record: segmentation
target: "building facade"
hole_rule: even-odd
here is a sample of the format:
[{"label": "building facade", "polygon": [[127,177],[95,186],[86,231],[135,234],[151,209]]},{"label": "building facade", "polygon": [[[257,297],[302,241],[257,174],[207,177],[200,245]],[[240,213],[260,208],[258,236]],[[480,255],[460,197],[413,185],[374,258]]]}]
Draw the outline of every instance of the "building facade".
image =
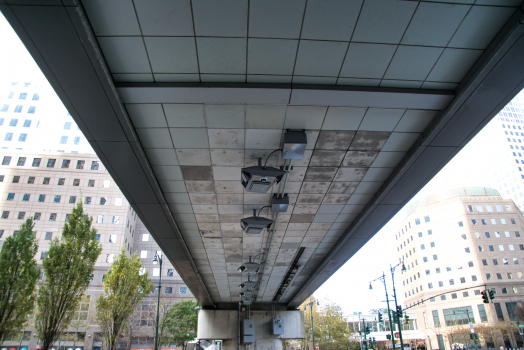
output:
[{"label": "building facade", "polygon": [[[524,239],[522,235],[524,230],[524,219],[521,212],[511,199],[503,199],[497,191],[489,188],[461,188],[426,197],[408,207],[406,218],[395,234],[399,259],[407,268],[402,274],[402,286],[405,297],[405,309],[409,312],[417,312],[419,329],[426,334],[426,344],[429,349],[451,349],[451,344],[458,342],[456,332],[464,325],[473,322],[474,326],[498,324],[502,322],[516,322],[515,302],[524,299]],[[495,337],[481,339],[482,347],[522,347],[522,341],[518,334],[510,334],[506,339]],[[483,302],[481,293],[485,290],[492,290],[495,294],[494,300],[487,304]],[[466,342],[461,337],[460,343]]]}]

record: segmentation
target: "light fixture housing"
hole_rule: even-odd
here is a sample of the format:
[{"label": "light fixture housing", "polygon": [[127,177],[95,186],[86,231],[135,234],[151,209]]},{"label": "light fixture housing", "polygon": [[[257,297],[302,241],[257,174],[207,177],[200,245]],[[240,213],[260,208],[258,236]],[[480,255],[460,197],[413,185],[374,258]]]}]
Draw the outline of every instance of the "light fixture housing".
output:
[{"label": "light fixture housing", "polygon": [[286,172],[277,168],[272,167],[262,166],[261,157],[258,160],[258,166],[254,166],[241,169],[241,182],[247,192],[261,193],[264,194],[269,191],[273,184],[278,183],[282,180]]},{"label": "light fixture housing", "polygon": [[239,293],[239,296],[249,298],[253,297],[253,296],[255,293],[255,291],[246,290]]},{"label": "light fixture housing", "polygon": [[239,286],[240,287],[244,290],[257,290],[258,288],[258,282],[250,281],[249,280],[247,281],[242,282]]},{"label": "light fixture housing", "polygon": [[256,263],[249,261],[251,262],[247,262],[240,266],[238,269],[239,272],[247,273],[248,275],[255,274],[259,271],[260,267],[260,264]]},{"label": "light fixture housing", "polygon": [[282,154],[282,159],[303,159],[306,150],[307,144],[307,137],[305,131],[287,131],[284,135],[284,144]]},{"label": "light fixture housing", "polygon": [[253,302],[253,300],[251,299],[243,299],[239,302],[243,305],[251,305]]},{"label": "light fixture housing", "polygon": [[272,225],[274,221],[263,217],[256,216],[256,210],[253,210],[253,217],[247,217],[240,220],[241,227],[244,233],[256,234],[260,234],[264,229],[269,229],[271,225]]}]

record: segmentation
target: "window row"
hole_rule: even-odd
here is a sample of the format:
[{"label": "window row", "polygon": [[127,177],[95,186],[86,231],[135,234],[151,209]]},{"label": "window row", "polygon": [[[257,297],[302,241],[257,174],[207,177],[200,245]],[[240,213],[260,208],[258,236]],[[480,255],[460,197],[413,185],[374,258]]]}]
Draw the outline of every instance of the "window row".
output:
[{"label": "window row", "polygon": [[[507,279],[511,280],[514,279],[514,273],[512,272],[508,272],[506,273]],[[495,273],[497,280],[502,280],[503,278],[503,273]],[[492,280],[492,274],[490,273],[486,273],[486,279],[488,280]],[[517,272],[517,277],[518,279],[522,279],[523,275],[522,272]]]},{"label": "window row", "polygon": [[[509,263],[512,259],[514,265],[518,265],[519,263],[518,258],[502,258],[502,264],[505,265],[509,265]],[[488,264],[488,260],[486,259],[482,259],[482,262],[484,266],[487,266]],[[492,259],[493,265],[499,265],[498,263],[498,259]],[[524,250],[524,245],[522,245],[522,250]]]},{"label": "window row", "polygon": [[[62,195],[50,195],[52,198],[52,203],[61,203],[62,197],[66,198],[68,196]],[[98,205],[104,205],[108,204],[108,197],[100,197]],[[47,195],[41,193],[38,197],[37,202],[46,202]],[[69,196],[68,204],[76,204],[77,200],[77,196]],[[22,201],[28,202],[31,198],[31,194],[26,193],[22,195]],[[6,200],[9,201],[13,201],[15,197],[15,193],[8,193]],[[93,204],[93,197],[85,197],[84,204]],[[115,198],[115,206],[122,206],[122,198]]]},{"label": "window row", "polygon": [[[435,273],[438,274],[442,272],[441,269],[442,268],[435,268]],[[474,263],[473,261],[469,261],[468,263],[468,267],[474,267]],[[431,273],[432,272],[428,269],[426,269],[425,272],[426,275],[430,275]],[[446,272],[448,272],[452,271],[452,268],[450,267],[446,267]],[[462,269],[462,267],[457,268],[460,269]]]},{"label": "window row", "polygon": [[[506,225],[507,223],[506,219],[502,218],[499,219],[501,225]],[[493,219],[490,219],[490,223],[493,225],[497,225],[497,221],[495,218],[491,218]],[[471,221],[472,225],[476,225],[478,224],[478,220],[476,219],[471,219]],[[480,223],[483,225],[487,225],[487,220],[485,219],[480,219]],[[510,219],[511,224],[516,224],[516,220],[513,218]],[[459,220],[458,225],[459,227],[463,227],[463,222]]]},{"label": "window row", "polygon": [[[448,282],[450,286],[456,285],[455,284],[455,280],[450,278]],[[476,275],[471,275],[471,279],[473,282],[478,281],[478,279]],[[461,277],[460,279],[460,283],[462,284],[466,283],[466,279],[465,277]],[[444,281],[438,281],[438,287],[444,287]],[[433,283],[428,283],[428,287],[429,289],[433,289],[434,287]]]},{"label": "window row", "polygon": [[[409,221],[395,236],[395,237],[397,240],[403,235],[408,232],[408,229],[411,229],[411,224]],[[429,223],[430,221],[430,217],[429,215],[423,217],[424,223]],[[421,223],[422,223],[420,218],[417,218],[414,221],[416,226],[417,225],[421,225]]]},{"label": "window row", "polygon": [[[97,215],[96,223],[101,223],[122,224],[123,222],[120,216],[104,215]],[[33,220],[37,221],[42,219],[42,212],[35,212],[33,216]],[[2,211],[1,219],[9,219],[10,211]],[[17,219],[22,220],[26,219],[26,212],[18,212]],[[49,221],[56,221],[57,213],[51,213],[49,217]],[[65,214],[65,221],[69,220],[71,214]],[[129,220],[127,226],[129,228]]]},{"label": "window row", "polygon": [[[486,212],[494,212],[493,205],[476,205],[475,207],[476,207],[477,212],[484,212],[484,206],[485,206],[486,210]],[[495,204],[495,210],[498,212],[504,212],[503,207],[504,205],[505,211],[511,211],[511,207],[509,204],[501,205],[503,204]],[[467,208],[470,213],[474,212],[474,208],[473,205],[467,205]]]},{"label": "window row", "polygon": [[[19,96],[19,99],[24,100],[27,98],[27,92],[21,92]],[[32,99],[33,100],[39,100],[39,95],[38,93],[34,93]],[[14,91],[10,91],[8,97],[8,99],[12,99],[14,95]],[[26,87],[30,85],[30,83],[26,83],[24,84],[28,84],[24,86]]]},{"label": "window row", "polygon": [[[515,247],[513,244],[509,244],[508,247],[509,251],[515,251]],[[488,245],[488,250],[492,252],[495,251],[494,246],[492,245]],[[505,251],[505,249],[504,245],[498,245],[498,250],[501,251]],[[480,252],[484,252],[485,251],[483,246],[479,245],[478,248]],[[520,250],[524,250],[524,244],[519,244],[519,248]],[[468,249],[466,252],[469,253],[469,248],[465,248]]]},{"label": "window row", "polygon": [[[14,113],[22,113],[23,107],[22,105],[16,105],[14,109]],[[36,110],[36,106],[29,106],[27,113],[34,114]],[[0,110],[0,112],[8,112],[9,108],[9,106],[8,104],[4,104]]]},{"label": "window row", "polygon": [[[68,136],[61,136],[59,143],[60,144],[67,144],[68,142]],[[78,137],[74,137],[73,142],[74,145],[79,145],[80,141],[81,141],[81,137],[77,136]],[[97,169],[93,169],[91,170],[95,170]]]},{"label": "window row", "polygon": [[[13,139],[13,135],[15,134],[9,132],[5,134],[4,141],[12,141]],[[25,142],[27,139],[27,134],[25,133],[21,133],[18,138],[18,142]]]},{"label": "window row", "polygon": [[[496,232],[493,232],[495,238],[498,238],[502,237],[500,232],[498,231],[494,231]],[[508,231],[504,231],[504,236],[507,238],[511,238],[511,233]],[[521,236],[520,232],[518,231],[514,231],[514,234],[516,238],[520,238]],[[490,232],[484,232],[485,238],[491,238],[491,236]],[[476,238],[480,238],[481,236],[482,235],[478,232],[475,232],[474,234]]]},{"label": "window row", "polygon": [[[30,127],[32,123],[32,120],[28,119],[26,119],[25,121],[24,119],[23,127]],[[9,125],[10,126],[16,127],[18,123],[18,119],[11,119]],[[0,126],[2,126],[4,122],[4,118],[0,118]]]},{"label": "window row", "polygon": [[[65,169],[70,168],[71,160],[67,159],[63,159],[61,164],[61,168]],[[40,167],[41,162],[43,158],[33,158],[31,167]],[[54,168],[56,164],[57,159],[48,159],[46,167],[49,168]],[[100,162],[98,161],[92,161],[91,164],[90,170],[99,170]],[[76,164],[76,169],[84,169],[85,165],[85,160],[78,160]],[[16,166],[24,166],[26,162],[27,158],[25,157],[19,157]],[[2,163],[2,165],[10,165],[12,157],[10,156],[4,156]]]},{"label": "window row", "polygon": [[[102,180],[102,188],[110,188],[110,180]],[[14,175],[12,179],[12,183],[20,183],[21,176]],[[36,177],[34,176],[29,176],[26,184],[34,184]],[[42,185],[49,185],[51,177],[44,177],[42,181]],[[80,179],[73,179],[71,186],[76,186],[76,187],[80,186]],[[58,178],[57,185],[65,185],[66,178]],[[91,179],[87,182],[87,187],[95,187],[95,180]],[[4,182],[5,176],[0,174],[0,182]]]}]

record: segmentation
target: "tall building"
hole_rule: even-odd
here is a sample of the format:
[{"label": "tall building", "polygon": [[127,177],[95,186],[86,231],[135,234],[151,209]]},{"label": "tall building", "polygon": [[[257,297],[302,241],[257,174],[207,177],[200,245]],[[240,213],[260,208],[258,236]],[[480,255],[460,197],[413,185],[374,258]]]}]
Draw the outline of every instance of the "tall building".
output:
[{"label": "tall building", "polygon": [[[505,321],[516,320],[514,301],[524,299],[524,239],[522,235],[524,228],[524,219],[522,213],[511,199],[503,199],[497,191],[489,188],[461,188],[433,195],[414,203],[407,208],[407,216],[395,234],[399,261],[404,263],[406,270],[402,274],[402,286],[405,297],[405,307],[408,312],[416,312],[420,330],[426,334],[426,346],[430,349],[449,349],[453,339],[447,334],[450,326],[467,325],[470,321],[477,325]],[[524,346],[519,336],[512,336],[504,342],[500,339],[484,339],[482,347],[491,347],[503,345],[507,347]],[[483,302],[481,294],[483,290],[494,290],[495,298],[488,304]]]},{"label": "tall building", "polygon": [[[162,254],[159,247],[151,236],[88,143],[64,108],[60,106],[53,111],[41,107],[45,99],[36,87],[28,83],[9,84],[0,99],[0,247],[8,236],[14,235],[27,217],[33,217],[39,247],[35,258],[39,264],[45,259],[52,239],[60,238],[63,226],[74,206],[81,200],[86,213],[93,217],[93,227],[97,229],[97,239],[101,242],[103,250],[96,264],[92,281],[86,293],[87,298],[79,307],[73,323],[60,346],[65,346],[64,350],[74,346],[80,349],[99,349],[102,345],[98,327],[94,318],[96,300],[102,291],[104,277],[115,257],[124,249],[128,255],[137,253],[154,284],[158,285],[160,274],[159,265],[152,264],[156,252]],[[132,318],[128,342],[123,348],[153,348],[154,338],[153,320],[155,316],[158,288],[140,304]],[[193,296],[167,259],[163,259],[161,297],[169,303]],[[5,340],[3,347],[30,350],[39,348],[33,317],[25,331],[23,340],[15,339]],[[72,341],[74,333],[79,333],[76,340]]]},{"label": "tall building", "polygon": [[500,155],[503,166],[497,168],[493,174],[491,172],[486,178],[486,184],[491,188],[498,190],[503,198],[511,198],[521,209],[524,205],[524,92],[521,92],[501,110],[493,120],[494,128],[497,138],[501,138],[505,145],[506,152]]}]

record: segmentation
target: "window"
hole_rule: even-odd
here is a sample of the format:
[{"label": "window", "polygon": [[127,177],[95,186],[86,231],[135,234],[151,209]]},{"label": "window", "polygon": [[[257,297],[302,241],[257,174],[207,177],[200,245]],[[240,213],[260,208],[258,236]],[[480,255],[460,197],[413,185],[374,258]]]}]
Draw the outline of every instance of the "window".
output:
[{"label": "window", "polygon": [[45,240],[51,240],[52,238],[52,232],[46,232],[45,235]]},{"label": "window", "polygon": [[9,165],[11,160],[11,157],[9,156],[4,156],[2,163],[2,165]]},{"label": "window", "polygon": [[497,204],[495,205],[497,212],[502,212],[502,206],[500,204]]},{"label": "window", "polygon": [[35,180],[35,177],[34,176],[30,176],[28,179],[28,182],[26,183],[30,184],[34,184]]},{"label": "window", "polygon": [[457,294],[456,293],[452,293],[451,295],[452,299],[457,299]]},{"label": "window", "polygon": [[62,144],[67,144],[68,138],[68,136],[61,136],[60,141],[59,143]]},{"label": "window", "polygon": [[509,231],[505,231],[505,233],[504,231],[505,237],[510,238],[510,232]]},{"label": "window", "polygon": [[174,276],[174,269],[167,269],[167,276],[172,277]]},{"label": "window", "polygon": [[418,236],[420,237],[424,236],[422,234],[422,232],[418,232]]},{"label": "window", "polygon": [[92,161],[91,166],[91,170],[98,170],[99,168],[99,162],[97,161]]},{"label": "window", "polygon": [[425,249],[425,245],[423,244],[421,244],[421,250],[424,250]]},{"label": "window", "polygon": [[30,194],[24,194],[22,200],[23,201],[29,201],[30,197]]},{"label": "window", "polygon": [[476,207],[478,212],[483,212],[483,208],[482,205],[477,205]]},{"label": "window", "polygon": [[84,169],[84,167],[85,161],[83,160],[78,160],[77,163],[76,169]]},{"label": "window", "polygon": [[473,208],[472,205],[467,205],[468,210],[469,212],[473,212]]},{"label": "window", "polygon": [[152,276],[154,277],[158,277],[160,272],[159,270],[161,269],[158,268],[153,268],[153,272]]},{"label": "window", "polygon": [[142,237],[142,241],[149,241],[150,235],[151,234],[143,234]]},{"label": "window", "polygon": [[506,220],[505,219],[500,219],[501,223],[501,224],[505,225],[506,224]]},{"label": "window", "polygon": [[65,168],[69,168],[70,164],[71,161],[67,159],[64,159],[62,162],[62,166],[60,167]]},{"label": "window", "polygon": [[103,223],[104,217],[104,215],[98,215],[97,218],[97,223]]},{"label": "window", "polygon": [[41,216],[41,213],[39,212],[35,212],[34,216],[34,220],[40,220]]},{"label": "window", "polygon": [[19,137],[18,141],[21,142],[25,142],[27,137],[27,134],[23,133],[22,132],[19,136]]},{"label": "window", "polygon": [[73,141],[74,145],[79,145],[80,139],[80,137],[76,136],[78,137],[74,137],[74,143]]},{"label": "window", "polygon": [[47,167],[50,168],[54,168],[56,161],[56,159],[49,159],[47,163]]},{"label": "window", "polygon": [[100,234],[96,234],[95,240],[98,241],[100,241]]},{"label": "window", "polygon": [[23,166],[25,165],[26,157],[19,157],[18,161],[17,162],[17,166]]},{"label": "window", "polygon": [[486,208],[488,212],[493,212],[493,208],[492,205],[486,205]]},{"label": "window", "polygon": [[120,224],[120,216],[113,216],[112,221],[113,224]]},{"label": "window", "polygon": [[18,217],[18,219],[23,220],[25,217],[25,212],[19,212]]},{"label": "window", "polygon": [[427,257],[423,257],[423,262],[428,262],[428,258]]},{"label": "window", "polygon": [[520,233],[518,232],[520,231],[515,231],[515,236],[517,237],[521,237]]},{"label": "window", "polygon": [[45,202],[45,199],[46,195],[44,194],[40,194],[38,200],[38,202]]},{"label": "window", "polygon": [[55,195],[54,197],[54,201],[52,202],[56,203],[60,203],[61,199],[61,195]]},{"label": "window", "polygon": [[40,259],[42,260],[46,259],[47,255],[47,252],[43,251],[42,253],[41,251],[41,255]]},{"label": "window", "polygon": [[76,202],[76,196],[70,196],[69,201],[70,204],[75,204]]},{"label": "window", "polygon": [[13,176],[12,184],[13,183],[19,183],[20,177],[21,176]]},{"label": "window", "polygon": [[489,280],[491,280],[491,274],[489,273],[486,274],[486,279]]},{"label": "window", "polygon": [[507,258],[503,258],[503,265],[508,265],[509,263],[508,264],[508,259]]},{"label": "window", "polygon": [[463,222],[461,221],[459,221],[458,224],[459,227],[463,227]]},{"label": "window", "polygon": [[39,167],[41,162],[41,158],[34,158],[32,163],[32,167]]},{"label": "window", "polygon": [[471,275],[472,281],[477,281],[477,276],[476,275],[472,275],[472,277]]},{"label": "window", "polygon": [[501,287],[502,293],[503,294],[507,294],[508,292],[507,293],[507,289],[508,288],[504,287],[502,289]]},{"label": "window", "polygon": [[8,193],[7,200],[8,201],[13,201],[14,199],[15,193]]},{"label": "window", "polygon": [[8,104],[4,104],[2,108],[1,107],[0,112],[7,112],[9,107],[9,106]]},{"label": "window", "polygon": [[520,264],[518,262],[518,258],[513,258],[513,262],[515,265]]},{"label": "window", "polygon": [[515,249],[514,250],[514,245],[513,244],[509,244],[508,246],[510,251],[514,251]]},{"label": "window", "polygon": [[497,316],[499,321],[504,321],[504,319],[502,311],[500,304],[501,303],[494,303],[495,308]]},{"label": "window", "polygon": [[57,184],[61,186],[65,184],[65,178],[60,178],[59,177],[58,182]]},{"label": "window", "polygon": [[11,119],[10,122],[9,126],[11,126],[16,127],[17,125],[18,119]]},{"label": "window", "polygon": [[435,247],[435,243],[434,242],[430,242],[430,246],[433,247]]},{"label": "window", "polygon": [[499,247],[499,251],[504,251],[504,246],[502,245],[497,246]]},{"label": "window", "polygon": [[524,244],[519,244],[519,248],[520,250],[524,250]]},{"label": "window", "polygon": [[93,197],[86,197],[85,202],[85,204],[91,204],[92,198]]},{"label": "window", "polygon": [[102,197],[101,196],[99,204],[101,205],[105,205],[107,201],[106,198]]},{"label": "window", "polygon": [[12,141],[12,139],[13,133],[6,133],[4,140],[7,141]]},{"label": "window", "polygon": [[516,220],[512,218],[509,220],[511,220],[511,224],[516,224]]},{"label": "window", "polygon": [[483,252],[483,246],[478,246],[479,251],[482,252]]},{"label": "window", "polygon": [[454,279],[450,279],[449,282],[450,285],[454,285]]},{"label": "window", "polygon": [[470,253],[470,249],[471,248],[468,247],[464,248],[466,253]]},{"label": "window", "polygon": [[488,259],[482,259],[482,262],[484,266],[487,266],[488,265],[487,260]]},{"label": "window", "polygon": [[510,205],[506,204],[505,207],[506,211],[511,211],[511,209]]},{"label": "window", "polygon": [[39,94],[37,93],[35,93],[32,98],[32,100],[39,100]]},{"label": "window", "polygon": [[489,247],[489,251],[494,251],[494,246],[492,245],[487,246]]},{"label": "window", "polygon": [[116,198],[115,201],[115,205],[117,206],[121,206],[122,204],[122,198]]},{"label": "window", "polygon": [[24,127],[30,127],[31,125],[32,120],[25,120],[23,126]]},{"label": "window", "polygon": [[110,234],[109,237],[109,243],[116,243],[116,235],[114,234]]},{"label": "window", "polygon": [[88,183],[88,187],[94,187],[95,181],[96,180],[89,180]]},{"label": "window", "polygon": [[51,213],[49,219],[49,221],[56,221],[57,214],[55,213]]},{"label": "window", "polygon": [[498,265],[498,260],[497,259],[493,259],[493,263],[494,265]]},{"label": "window", "polygon": [[474,265],[473,261],[469,261],[468,264],[469,267],[474,267]]},{"label": "window", "polygon": [[472,224],[475,225],[476,225],[476,220],[475,219],[471,219]]},{"label": "window", "polygon": [[63,129],[68,130],[72,129],[71,128],[71,124],[73,123],[69,122],[65,122],[64,127]]},{"label": "window", "polygon": [[446,326],[462,325],[466,325],[470,322],[474,323],[475,321],[473,315],[472,306],[468,306],[466,307],[461,307],[449,309],[445,309],[443,310]]},{"label": "window", "polygon": [[466,281],[464,277],[461,277],[460,280],[461,283],[465,283]]},{"label": "window", "polygon": [[165,290],[165,294],[172,294],[172,289],[174,288],[170,287],[166,287]]},{"label": "window", "polygon": [[187,287],[179,287],[179,293],[182,295],[186,295],[187,293]]},{"label": "window", "polygon": [[2,214],[1,218],[4,219],[8,219],[9,215],[9,211],[3,211]]},{"label": "window", "polygon": [[140,254],[140,257],[144,259],[147,258],[147,251],[143,250],[142,250]]},{"label": "window", "polygon": [[79,186],[80,180],[81,179],[74,179],[73,182],[73,186]]},{"label": "window", "polygon": [[514,279],[512,277],[512,273],[509,273],[508,271],[507,275],[508,279]]},{"label": "window", "polygon": [[497,277],[498,280],[502,280],[502,274],[500,273],[496,273]]},{"label": "window", "polygon": [[438,260],[438,256],[436,254],[434,255],[433,256],[433,260]]},{"label": "window", "polygon": [[110,181],[108,180],[103,180],[103,188],[109,188],[110,184]]},{"label": "window", "polygon": [[26,113],[30,114],[34,114],[36,110],[36,106],[31,106],[28,108],[28,112]]},{"label": "window", "polygon": [[424,216],[424,219],[425,223],[429,223],[430,221],[430,217],[428,216]]},{"label": "window", "polygon": [[487,316],[485,309],[485,306],[483,304],[479,304],[481,305],[478,305],[479,317],[480,315],[481,322],[486,322],[488,321]]},{"label": "window", "polygon": [[23,106],[21,105],[17,105],[14,110],[14,113],[21,113],[23,108]]}]

